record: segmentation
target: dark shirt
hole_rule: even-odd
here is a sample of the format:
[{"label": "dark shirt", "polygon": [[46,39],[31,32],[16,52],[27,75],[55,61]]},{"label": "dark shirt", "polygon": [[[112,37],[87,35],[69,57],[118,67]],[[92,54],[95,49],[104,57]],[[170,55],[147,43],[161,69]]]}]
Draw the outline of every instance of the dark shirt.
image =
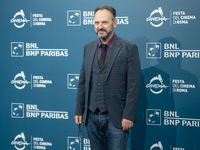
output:
[{"label": "dark shirt", "polygon": [[[111,39],[108,41],[106,51],[106,56],[105,61],[106,61],[110,54],[113,43],[116,36],[115,31]],[[98,60],[99,60],[102,50],[101,44],[102,44],[101,40],[99,38],[98,49]]]}]

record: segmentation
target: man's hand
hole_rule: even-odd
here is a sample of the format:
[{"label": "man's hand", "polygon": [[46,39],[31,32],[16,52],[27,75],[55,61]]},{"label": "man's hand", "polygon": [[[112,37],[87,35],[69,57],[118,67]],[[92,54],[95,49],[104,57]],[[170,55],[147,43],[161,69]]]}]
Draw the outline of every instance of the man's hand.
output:
[{"label": "man's hand", "polygon": [[76,115],[75,118],[75,123],[77,124],[81,124],[83,121],[83,116],[81,115]]},{"label": "man's hand", "polygon": [[122,118],[122,123],[123,131],[126,131],[133,127],[134,123],[133,121],[126,119]]}]

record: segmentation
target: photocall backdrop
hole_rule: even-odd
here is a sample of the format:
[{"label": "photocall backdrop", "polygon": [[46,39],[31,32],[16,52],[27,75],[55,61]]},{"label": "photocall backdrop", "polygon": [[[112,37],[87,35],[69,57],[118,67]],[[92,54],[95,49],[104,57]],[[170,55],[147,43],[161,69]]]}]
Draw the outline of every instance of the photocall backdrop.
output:
[{"label": "photocall backdrop", "polygon": [[74,121],[74,117],[76,98],[76,91],[78,83],[80,69],[82,61],[84,44],[98,38],[94,31],[93,20],[93,11],[96,6],[110,5],[116,8],[118,24],[115,30],[116,34],[121,37],[138,44],[141,63],[142,75],[142,84],[137,116],[138,123],[130,130],[129,147],[130,150],[200,150],[200,93],[199,89],[200,79],[200,70],[199,66],[200,62],[200,8],[199,10],[200,2],[195,0],[170,0],[166,1],[154,0],[114,0],[108,1],[84,0],[75,0],[71,1],[67,0],[33,0],[7,0],[0,2],[0,39],[1,44],[0,67],[1,72],[0,87],[1,91],[0,98],[1,102],[0,109],[0,138],[2,150],[40,150],[44,149],[51,150],[90,150],[90,143],[85,128],[83,128],[84,134],[80,142],[78,138],[78,127]]}]

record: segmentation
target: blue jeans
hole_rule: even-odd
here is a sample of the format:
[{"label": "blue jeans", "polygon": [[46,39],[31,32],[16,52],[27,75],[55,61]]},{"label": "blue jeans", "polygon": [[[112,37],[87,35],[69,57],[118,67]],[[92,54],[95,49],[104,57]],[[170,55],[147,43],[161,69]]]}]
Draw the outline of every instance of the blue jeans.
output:
[{"label": "blue jeans", "polygon": [[86,127],[90,141],[91,146],[91,150],[126,150],[128,149],[128,145],[127,147],[129,133],[128,131],[124,132],[121,127],[120,129],[115,127],[110,119],[109,114],[107,113],[102,113],[100,112],[94,113],[90,111],[88,113],[87,123]]}]

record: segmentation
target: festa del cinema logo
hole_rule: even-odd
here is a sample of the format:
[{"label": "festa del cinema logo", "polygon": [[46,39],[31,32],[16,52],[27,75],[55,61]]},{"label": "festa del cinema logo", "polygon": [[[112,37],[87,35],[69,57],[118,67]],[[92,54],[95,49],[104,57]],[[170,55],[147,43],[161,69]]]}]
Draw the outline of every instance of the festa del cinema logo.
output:
[{"label": "festa del cinema logo", "polygon": [[44,141],[44,138],[42,137],[32,137],[31,135],[31,141],[29,144],[26,140],[26,138],[24,132],[22,132],[16,136],[15,137],[13,141],[11,141],[11,145],[13,145],[14,146],[16,150],[25,150],[27,146],[28,147],[29,146],[30,147],[31,145],[31,150],[34,149],[43,150],[48,148],[46,147],[52,147],[52,142],[48,142]]},{"label": "festa del cinema logo", "polygon": [[11,84],[13,84],[16,88],[20,90],[26,88],[24,87],[30,83],[30,82],[26,80],[26,77],[23,71],[21,71],[21,72],[17,74],[11,82]]},{"label": "festa del cinema logo", "polygon": [[146,88],[149,88],[151,92],[155,94],[159,94],[162,93],[163,90],[169,87],[170,86],[166,86],[163,82],[163,80],[160,74],[156,75],[158,76],[153,77],[150,81],[146,86]]},{"label": "festa del cinema logo", "polygon": [[[150,150],[164,150],[164,147],[161,141],[158,141],[158,142],[151,145]],[[169,147],[170,150],[185,150],[185,148],[175,147],[174,148],[171,144]],[[166,148],[166,145],[165,146]]]},{"label": "festa del cinema logo", "polygon": [[155,150],[153,149],[157,150],[156,149],[158,150],[158,148],[161,150],[163,150],[163,146],[161,142],[162,141],[158,141],[158,143],[153,144],[150,148],[150,150]]},{"label": "festa del cinema logo", "polygon": [[[81,26],[81,24],[86,25],[94,25],[94,11],[82,11],[82,12],[81,14],[81,10],[68,10],[67,13],[67,26]],[[127,16],[118,16],[120,17],[116,17],[117,21],[118,24],[121,25],[125,25],[129,24],[129,17]],[[83,19],[83,20],[81,19],[82,17]],[[82,24],[81,22],[82,20]]]},{"label": "festa del cinema logo", "polygon": [[31,73],[31,81],[27,81],[26,78],[24,71],[19,72],[21,73],[16,74],[14,78],[11,82],[11,84],[13,84],[16,89],[21,90],[25,88],[28,84],[31,84],[31,89],[34,88],[45,88],[48,86],[46,85],[50,85],[52,84],[52,80],[48,80],[44,79],[44,77],[43,76],[33,75]]},{"label": "festa del cinema logo", "polygon": [[80,74],[68,74],[67,77],[67,88],[70,89],[77,89],[79,80]]},{"label": "festa del cinema logo", "polygon": [[16,150],[23,150],[28,146],[31,144],[27,142],[26,139],[26,138],[23,132],[20,133],[22,134],[18,134],[11,143],[11,145],[13,145],[14,146]]},{"label": "festa del cinema logo", "polygon": [[30,23],[30,27],[35,26],[46,26],[47,21],[48,22],[51,22],[52,20],[53,19],[44,17],[44,15],[40,13],[41,14],[35,13],[30,12],[30,20],[27,20],[25,16],[25,14],[22,8],[21,10],[14,14],[13,18],[10,21],[10,23],[15,24],[13,25],[17,28],[22,28],[28,23]]},{"label": "festa del cinema logo", "polygon": [[25,17],[25,14],[23,10],[21,10],[15,14],[13,18],[13,19],[10,20],[10,23],[13,23],[15,27],[20,28],[24,27],[26,23],[27,23],[31,20],[27,20]]},{"label": "festa del cinema logo", "polygon": [[[67,57],[69,56],[68,49],[51,49],[43,48],[39,48],[38,43],[25,43],[24,45],[24,42],[11,42],[11,57],[24,57],[24,50],[25,52],[25,56],[30,57],[38,57],[36,56],[45,57]],[[25,48],[24,46],[25,44]]]},{"label": "festa del cinema logo", "polygon": [[153,10],[150,15],[146,20],[147,22],[151,22],[149,23],[154,27],[159,27],[163,25],[163,23],[167,21],[168,19],[169,21],[169,18],[165,18],[163,11],[161,7],[158,7],[158,9]]},{"label": "festa del cinema logo", "polygon": [[192,15],[183,10],[170,10],[169,15],[170,13],[170,17],[168,18],[165,17],[163,11],[161,7],[156,8],[158,9],[153,10],[150,14],[150,16],[146,18],[146,22],[150,22],[150,23],[152,26],[158,28],[156,27],[161,27],[165,22],[169,21],[170,26],[178,24],[179,25],[185,25],[190,24],[188,23],[192,20],[196,20],[196,16],[194,15]]}]

